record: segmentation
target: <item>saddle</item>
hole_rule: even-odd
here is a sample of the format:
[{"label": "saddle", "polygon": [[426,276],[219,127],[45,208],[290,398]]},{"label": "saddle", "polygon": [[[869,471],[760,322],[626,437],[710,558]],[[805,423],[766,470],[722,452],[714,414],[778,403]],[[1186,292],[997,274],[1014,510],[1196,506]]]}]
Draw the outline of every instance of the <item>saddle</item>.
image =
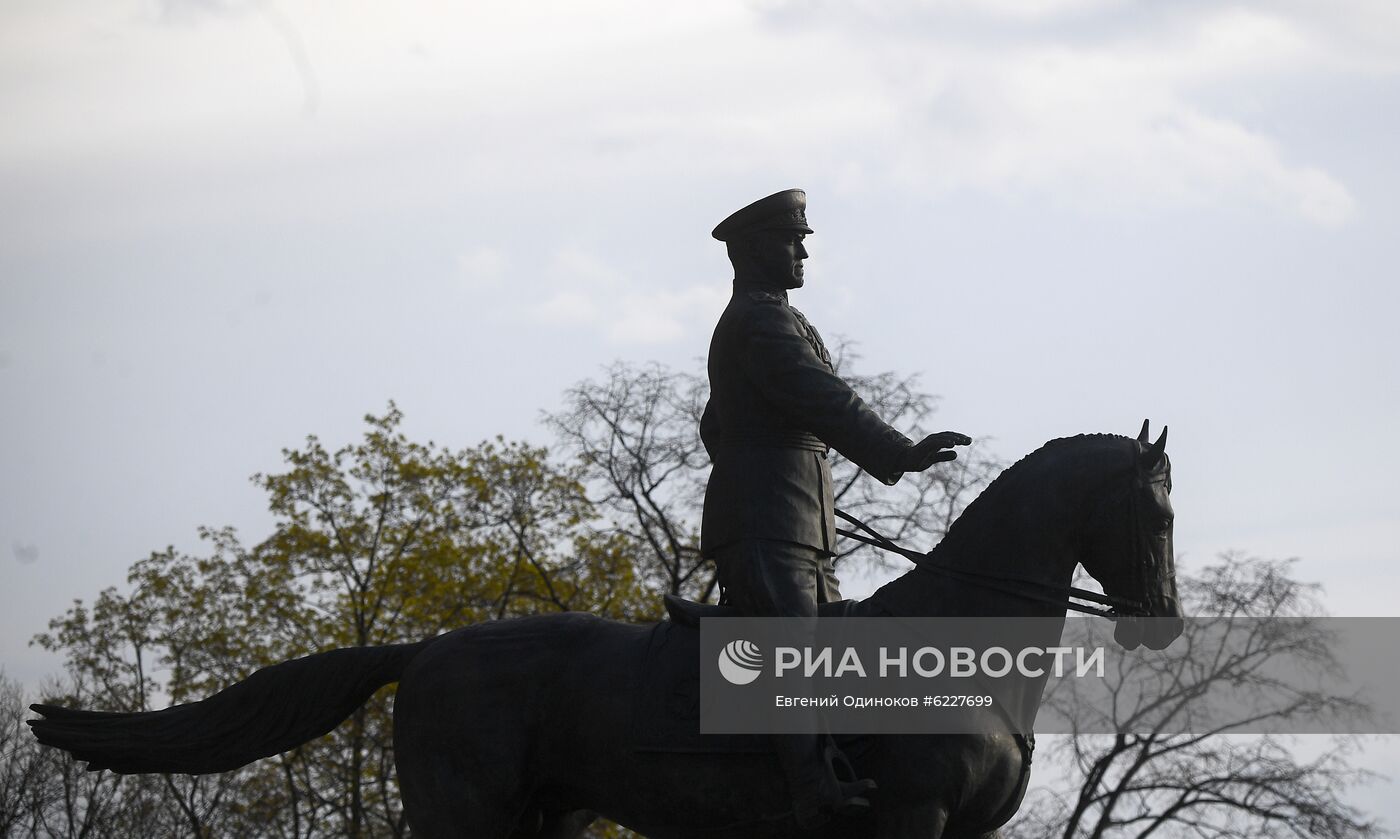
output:
[{"label": "saddle", "polygon": [[[639,684],[633,709],[632,750],[645,752],[734,753],[766,753],[772,751],[771,736],[759,734],[701,734],[699,730],[700,685],[699,680],[699,622],[701,618],[741,616],[734,607],[697,603],[666,594],[665,605],[670,619],[656,624],[648,638],[639,669]],[[853,601],[839,601],[819,605],[819,616],[838,617],[846,614]],[[838,743],[854,738],[837,736]]]},{"label": "saddle", "polygon": [[[665,594],[663,600],[671,621],[683,626],[698,628],[700,619],[714,617],[740,617],[741,613],[735,608],[730,606],[707,604],[686,600],[671,594]],[[843,600],[818,604],[818,617],[846,617],[856,601],[850,600]]]},{"label": "saddle", "polygon": [[[639,752],[668,753],[746,754],[773,753],[772,736],[761,734],[700,734],[699,729],[699,620],[708,617],[739,617],[739,611],[731,607],[697,603],[666,594],[664,601],[670,619],[654,625],[642,654],[634,705],[631,750]],[[1027,788],[1035,742],[1033,734],[1014,735],[1023,760],[1016,791],[989,824],[991,830],[1007,821],[1017,810]],[[860,764],[876,745],[875,737],[863,734],[835,734],[833,739],[848,761]],[[819,604],[820,617],[846,617],[855,600]]]}]

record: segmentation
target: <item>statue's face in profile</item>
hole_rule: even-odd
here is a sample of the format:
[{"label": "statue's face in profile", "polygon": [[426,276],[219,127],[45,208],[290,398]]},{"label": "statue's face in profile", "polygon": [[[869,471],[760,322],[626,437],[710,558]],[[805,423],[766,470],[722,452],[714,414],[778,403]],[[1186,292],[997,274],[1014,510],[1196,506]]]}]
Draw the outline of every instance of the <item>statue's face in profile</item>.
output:
[{"label": "statue's face in profile", "polygon": [[795,289],[804,286],[803,261],[808,255],[803,243],[805,236],[801,232],[786,230],[770,230],[761,232],[755,236],[752,246],[752,255],[767,283],[787,289]]}]

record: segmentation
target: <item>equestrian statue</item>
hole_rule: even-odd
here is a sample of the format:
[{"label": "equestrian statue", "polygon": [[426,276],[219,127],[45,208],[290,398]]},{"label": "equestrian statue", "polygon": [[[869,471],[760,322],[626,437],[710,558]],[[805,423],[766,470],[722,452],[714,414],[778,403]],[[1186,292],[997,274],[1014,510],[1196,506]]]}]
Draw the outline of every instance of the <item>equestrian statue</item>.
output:
[{"label": "equestrian statue", "polygon": [[[149,712],[111,713],[35,705],[34,735],[99,769],[123,773],[217,773],[286,751],[331,731],[383,686],[395,682],[394,753],[405,816],[419,839],[575,839],[600,815],[653,839],[708,837],[731,839],[981,839],[992,836],[1018,809],[1029,776],[1033,733],[997,707],[980,708],[969,733],[912,735],[701,735],[695,715],[676,710],[667,675],[699,673],[697,622],[732,615],[804,618],[911,617],[1063,618],[1070,607],[1116,620],[1115,640],[1126,648],[1165,649],[1183,630],[1173,567],[1170,463],[1164,433],[1150,442],[1147,422],[1136,437],[1096,434],[1052,440],[1002,473],[954,522],[941,542],[925,554],[900,549],[875,534],[837,531],[827,454],[832,447],[884,483],[952,459],[967,436],[947,431],[914,443],[879,418],[839,377],[817,331],[786,299],[804,281],[805,193],[789,189],[750,204],[715,228],[735,267],[734,294],[715,331],[709,358],[711,394],[700,432],[713,463],[703,511],[701,552],[714,562],[724,595],[718,607],[667,599],[671,619],[650,625],[625,624],[575,612],[480,623],[416,643],[333,650],[270,666],[201,701]],[[839,532],[905,554],[915,565],[864,600],[841,600],[831,562]],[[1104,588],[1102,595],[1070,586],[1080,565]],[[1034,719],[1043,680],[1028,691],[1020,719]],[[1043,647],[1057,646],[1060,622],[1049,621]],[[816,716],[804,730],[823,731]]]}]

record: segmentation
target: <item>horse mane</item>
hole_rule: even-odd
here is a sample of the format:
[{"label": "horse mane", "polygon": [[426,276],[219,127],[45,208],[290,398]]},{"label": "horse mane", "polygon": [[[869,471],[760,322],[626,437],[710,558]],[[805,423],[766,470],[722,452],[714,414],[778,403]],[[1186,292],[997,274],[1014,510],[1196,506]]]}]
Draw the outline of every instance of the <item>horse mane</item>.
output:
[{"label": "horse mane", "polygon": [[952,523],[944,537],[929,553],[935,553],[952,539],[973,526],[969,521],[975,523],[986,515],[988,511],[998,506],[1008,487],[1020,481],[1021,477],[1050,455],[1059,453],[1073,444],[1098,441],[1135,443],[1133,438],[1111,433],[1089,433],[1053,439],[1027,454],[1005,469],[974,499]]}]

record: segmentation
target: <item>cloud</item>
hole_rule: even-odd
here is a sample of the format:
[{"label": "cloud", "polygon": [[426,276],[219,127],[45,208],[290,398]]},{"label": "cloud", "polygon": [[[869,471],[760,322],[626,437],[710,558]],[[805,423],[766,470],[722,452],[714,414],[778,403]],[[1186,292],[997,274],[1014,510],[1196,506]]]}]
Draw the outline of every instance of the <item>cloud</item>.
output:
[{"label": "cloud", "polygon": [[[1055,28],[1025,30],[998,24],[955,27],[958,37],[943,38],[930,13],[968,12],[958,3],[909,6],[907,18],[876,16],[860,3],[852,7],[807,3],[804,8],[821,10],[798,29],[814,35],[840,27],[854,34],[841,45],[885,80],[882,97],[868,99],[860,124],[897,126],[873,137],[857,175],[881,189],[911,188],[939,194],[969,191],[1005,196],[1038,195],[1089,208],[1250,206],[1275,209],[1325,226],[1344,224],[1357,208],[1346,184],[1319,166],[1293,161],[1278,141],[1218,104],[1220,91],[1287,81],[1320,67],[1339,67],[1334,49],[1313,38],[1294,20],[1252,10],[1199,11],[1182,19],[1127,26],[1086,27],[1070,37]],[[1040,6],[1044,15],[1085,13],[1093,7],[1123,4],[1050,3]]]},{"label": "cloud", "polygon": [[458,273],[462,287],[469,290],[482,290],[498,288],[505,278],[509,264],[506,254],[499,247],[479,246],[459,255],[457,261]]},{"label": "cloud", "polygon": [[572,290],[561,290],[553,293],[543,302],[533,309],[533,313],[540,322],[553,325],[579,325],[596,324],[602,319],[603,311],[590,295],[582,291]]},{"label": "cloud", "polygon": [[254,0],[158,0],[159,19],[164,22],[179,24],[201,21],[207,18],[231,16],[256,12],[259,5],[265,5]]},{"label": "cloud", "polygon": [[[968,191],[1016,200],[1046,196],[1098,210],[1161,206],[1198,210],[1263,209],[1326,225],[1343,224],[1357,213],[1351,189],[1322,159],[1308,159],[1239,103],[1260,97],[1279,113],[1309,106],[1292,99],[1293,82],[1399,75],[1400,16],[1371,0],[1330,3],[1323,12],[1304,3],[1156,4],[1103,0],[836,2],[832,0],[729,0],[662,7],[636,0],[583,4],[489,0],[458,8],[357,2],[333,9],[304,1],[277,4],[316,71],[316,85],[298,93],[283,42],[236,0],[168,0],[164,9],[199,21],[199,26],[148,26],[62,0],[59,11],[0,35],[0,96],[12,104],[11,130],[0,138],[0,168],[75,172],[74,162],[99,165],[143,159],[157,172],[259,171],[268,164],[323,189],[377,192],[412,206],[459,187],[479,195],[533,201],[571,187],[625,194],[653,189],[664,177],[692,189],[724,179],[811,183],[816,172],[842,190],[945,195]],[[226,202],[231,191],[210,183],[180,199]],[[315,120],[302,119],[297,98],[316,103]],[[101,26],[100,50],[86,31]],[[342,187],[336,171],[356,173]]]},{"label": "cloud", "polygon": [[633,279],[587,250],[571,245],[562,249],[555,255],[548,271],[548,294],[542,302],[529,308],[530,318],[546,325],[584,327],[597,332],[613,345],[657,345],[685,340],[710,329],[727,302],[729,291],[727,283],[691,284],[681,287],[660,286],[651,288]]},{"label": "cloud", "polygon": [[1015,21],[1038,21],[1080,16],[1127,5],[1130,0],[751,0],[751,5],[762,13],[794,18],[836,13],[869,21],[893,22],[914,19],[939,20],[970,18],[1008,19]]},{"label": "cloud", "polygon": [[623,297],[616,313],[606,327],[607,338],[614,344],[652,344],[673,342],[710,330],[726,304],[730,293],[727,284],[692,286],[674,291],[630,292]]}]

